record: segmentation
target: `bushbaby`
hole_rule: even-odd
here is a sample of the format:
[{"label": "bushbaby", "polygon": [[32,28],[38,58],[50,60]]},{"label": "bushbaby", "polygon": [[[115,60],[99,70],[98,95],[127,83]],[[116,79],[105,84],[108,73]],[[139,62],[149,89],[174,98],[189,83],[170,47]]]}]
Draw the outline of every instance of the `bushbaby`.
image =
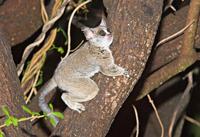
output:
[{"label": "bushbaby", "polygon": [[[108,30],[105,22],[102,18],[100,25],[94,28],[84,27],[82,29],[87,41],[85,44],[73,53],[68,56],[68,57],[63,59],[59,64],[54,73],[53,77],[46,83],[42,89],[41,94],[39,98],[39,105],[42,111],[46,113],[50,113],[51,111],[45,101],[45,96],[51,91],[55,88],[58,87],[65,92],[61,94],[61,98],[68,107],[80,113],[85,110],[85,106],[80,103],[85,102],[90,100],[94,98],[98,93],[99,89],[97,85],[91,78],[96,73],[100,72],[107,76],[118,76],[123,75],[128,76],[128,72],[123,68],[119,66],[114,63],[114,59],[111,51],[110,46],[113,40],[113,36]],[[56,124],[58,123],[58,119],[54,116],[50,116],[55,119]]]}]

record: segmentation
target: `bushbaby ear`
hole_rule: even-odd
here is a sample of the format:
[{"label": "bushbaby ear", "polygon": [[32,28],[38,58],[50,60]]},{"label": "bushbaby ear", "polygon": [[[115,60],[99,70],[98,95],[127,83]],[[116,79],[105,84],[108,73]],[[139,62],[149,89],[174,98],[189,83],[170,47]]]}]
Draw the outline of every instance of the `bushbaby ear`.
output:
[{"label": "bushbaby ear", "polygon": [[103,19],[102,17],[100,24],[100,26],[104,26],[105,28],[106,24],[104,17]]},{"label": "bushbaby ear", "polygon": [[94,37],[94,35],[91,29],[87,27],[82,27],[81,29],[83,32],[87,40],[92,39],[90,38]]}]

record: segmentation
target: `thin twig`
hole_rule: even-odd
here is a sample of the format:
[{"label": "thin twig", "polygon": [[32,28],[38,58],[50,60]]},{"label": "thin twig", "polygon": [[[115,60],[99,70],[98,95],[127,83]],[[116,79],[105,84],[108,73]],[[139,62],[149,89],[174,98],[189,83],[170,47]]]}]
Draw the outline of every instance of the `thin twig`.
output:
[{"label": "thin twig", "polygon": [[76,12],[82,7],[92,1],[93,0],[88,0],[84,2],[77,6],[73,11],[69,19],[68,26],[67,37],[68,35],[68,42],[67,40],[68,44],[67,42],[68,46],[68,49],[66,54],[64,58],[63,59],[67,57],[69,55],[71,47],[71,33],[70,35],[71,31],[71,28],[72,20]]},{"label": "thin twig", "polygon": [[161,137],[164,137],[164,127],[161,120],[155,105],[154,104],[154,103],[149,94],[147,96],[150,104],[152,105],[152,109],[153,108],[159,123],[161,128]]},{"label": "thin twig", "polygon": [[[22,87],[26,87],[27,83],[31,83],[29,81],[33,79],[34,77],[34,81],[37,81],[36,77],[35,77],[38,72],[39,72],[43,65],[45,61],[46,53],[48,50],[52,45],[56,37],[57,31],[58,30],[55,29],[51,30],[51,32],[47,42],[44,45],[37,53],[35,53],[30,62],[30,63],[25,71],[24,75],[22,79],[21,84]],[[24,93],[25,95],[30,92],[27,92],[28,90],[25,89],[26,93],[25,91]],[[31,87],[34,87],[32,82]]]},{"label": "thin twig", "polygon": [[40,71],[38,71],[36,75],[35,80],[33,84],[32,88],[29,94],[29,95],[26,100],[26,105],[30,100],[30,99],[32,96],[34,92],[35,88],[36,85],[40,74]]},{"label": "thin twig", "polygon": [[[170,0],[166,6],[165,5],[164,11],[165,11],[170,8],[175,12],[176,12],[176,10],[174,6],[171,4],[175,1],[174,0]],[[184,0],[182,0],[180,1],[184,2]]]},{"label": "thin twig", "polygon": [[[39,119],[45,117],[45,115],[42,115],[38,116],[31,116],[26,118],[22,118],[17,121],[20,122],[29,121],[30,120],[31,121],[33,119]],[[6,124],[2,124],[1,126],[0,124],[0,129],[1,129],[7,126]]]},{"label": "thin twig", "polygon": [[32,87],[34,81],[33,80],[28,84],[27,85],[27,86],[24,90],[24,95],[26,100],[26,95],[28,94]]},{"label": "thin twig", "polygon": [[57,12],[57,10],[61,7],[62,3],[62,0],[55,0],[55,3],[52,9],[51,17],[52,17],[56,16]]},{"label": "thin twig", "polygon": [[133,104],[134,114],[135,112],[136,124],[136,136],[134,137],[139,137],[139,122],[138,113],[136,108]]},{"label": "thin twig", "polygon": [[167,9],[171,8],[174,12],[176,12],[176,8],[171,4],[169,5],[167,5],[164,10],[164,13]]},{"label": "thin twig", "polygon": [[179,31],[173,34],[168,37],[161,40],[156,44],[156,48],[157,48],[161,45],[179,36],[184,33],[184,31],[188,29],[194,22],[194,20],[192,21],[187,25]]},{"label": "thin twig", "polygon": [[49,19],[46,9],[45,10],[44,0],[40,0],[41,10],[41,14],[43,22],[44,23],[48,21]]},{"label": "thin twig", "polygon": [[76,48],[72,50],[69,51],[72,52],[73,52],[80,48],[81,46],[84,42],[83,39]]},{"label": "thin twig", "polygon": [[[47,117],[51,115],[51,113],[49,113],[46,115],[35,115],[28,117],[21,118],[17,121],[20,122],[29,121],[30,119],[31,122],[36,119],[40,119],[46,117],[47,116]],[[0,124],[0,130],[5,127],[7,127],[7,125],[6,124],[2,124],[1,126]]]},{"label": "thin twig", "polygon": [[185,120],[186,120],[191,123],[199,127],[200,127],[200,121],[198,121],[188,116],[185,116]]},{"label": "thin twig", "polygon": [[171,121],[169,126],[168,135],[170,137],[172,137],[172,133],[174,125],[175,124],[178,113],[179,113],[182,106],[181,104],[182,104],[186,96],[188,96],[188,95],[190,92],[193,86],[193,78],[192,74],[193,76],[192,72],[189,72],[187,76],[188,80],[188,83],[186,89],[185,88],[184,92],[181,97],[178,103],[177,104],[177,105],[174,110]]},{"label": "thin twig", "polygon": [[[176,11],[175,7],[172,5],[172,4],[174,0],[170,0],[164,10],[165,11],[169,8],[171,8],[175,13]],[[183,2],[184,2],[184,0],[180,0]]]},{"label": "thin twig", "polygon": [[54,24],[63,14],[65,10],[66,6],[69,2],[71,0],[63,0],[62,4],[58,10],[57,11],[55,16],[53,17],[43,25],[42,32],[37,38],[36,41],[27,46],[27,47],[24,51],[21,62],[18,64],[17,69],[18,76],[20,75],[23,69],[24,65],[25,62],[27,58],[30,54],[34,47],[35,47],[41,44],[45,38],[46,36],[47,31],[49,31],[49,30]]},{"label": "thin twig", "polygon": [[[31,78],[35,76],[35,74],[37,74],[39,68],[40,70],[40,67],[44,64],[42,62],[38,62],[38,63],[33,66],[35,67],[30,68],[29,66],[28,69],[26,69],[23,77],[21,81],[21,86],[23,87]],[[41,58],[40,58],[41,60],[43,59]],[[33,57],[32,59],[34,59]],[[32,64],[32,61],[31,62]]]},{"label": "thin twig", "polygon": [[136,129],[137,131],[136,127],[136,125],[133,129],[131,134],[130,137],[134,137],[135,133],[136,135]]},{"label": "thin twig", "polygon": [[[32,58],[29,66],[28,71],[33,70],[34,70],[34,66],[40,62],[42,57],[43,57],[44,53],[45,55],[48,50],[52,45],[55,39],[57,34],[57,30],[55,29],[54,28],[51,32],[49,37],[48,40],[44,45],[38,52],[34,54],[33,58]],[[31,71],[30,73],[32,73]],[[29,75],[28,73],[27,75]],[[40,65],[39,66],[40,68]]]}]

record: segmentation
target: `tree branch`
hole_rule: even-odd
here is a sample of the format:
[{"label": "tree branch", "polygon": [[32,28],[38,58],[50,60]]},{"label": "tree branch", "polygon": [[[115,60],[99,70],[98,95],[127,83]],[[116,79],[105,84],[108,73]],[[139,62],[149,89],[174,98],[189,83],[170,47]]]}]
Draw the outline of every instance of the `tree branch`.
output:
[{"label": "tree branch", "polygon": [[190,66],[195,62],[198,60],[198,55],[195,50],[194,47],[195,37],[197,29],[199,15],[200,7],[200,0],[192,0],[190,4],[190,8],[189,8],[187,20],[186,24],[188,24],[194,20],[194,23],[185,31],[183,39],[183,44],[181,50],[181,52],[178,58],[172,62],[168,64],[162,68],[155,72],[146,79],[142,89],[140,93],[137,98],[137,99],[141,99],[142,98],[148,94],[154,89],[157,88],[165,82],[177,74],[183,71]]},{"label": "tree branch", "polygon": [[[5,34],[1,28],[0,29],[0,77],[0,103],[0,107],[5,106],[7,106],[8,107],[11,114],[17,117],[21,117],[26,115],[25,114],[22,110],[21,105],[22,105],[26,102],[23,101],[23,93],[20,87],[20,83],[18,78],[17,76],[16,69],[12,56],[10,46],[5,38],[6,35]],[[10,127],[6,127],[3,131],[5,133],[6,137],[26,137],[31,136],[32,132],[33,133],[31,129],[31,123],[29,122],[23,122],[25,123],[20,123],[19,127],[15,127],[11,126]],[[4,119],[5,118],[1,118],[0,121],[1,125],[3,123]]]},{"label": "tree branch", "polygon": [[[160,19],[163,1],[151,0],[141,2],[140,0],[129,0],[125,1],[121,0],[106,0],[106,5],[108,16],[108,23],[111,27],[112,31],[114,35],[114,42],[112,45],[112,50],[117,64],[128,69],[131,78],[128,79],[124,77],[116,77],[115,79],[108,77],[99,74],[94,78],[100,89],[100,91],[96,98],[83,104],[86,106],[86,111],[80,114],[77,113],[68,109],[64,112],[65,118],[63,121],[61,121],[53,132],[51,136],[62,136],[93,137],[101,137],[106,135],[112,122],[118,111],[132,90],[137,81],[140,77],[144,68],[151,50]],[[142,10],[138,10],[139,7]]]}]

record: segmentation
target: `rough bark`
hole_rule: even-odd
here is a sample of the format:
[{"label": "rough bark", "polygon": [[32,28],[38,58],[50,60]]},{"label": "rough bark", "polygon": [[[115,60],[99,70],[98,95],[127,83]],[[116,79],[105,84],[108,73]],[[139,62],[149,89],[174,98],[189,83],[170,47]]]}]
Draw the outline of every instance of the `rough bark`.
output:
[{"label": "rough bark", "polygon": [[[153,57],[152,56],[152,61],[149,65],[149,70],[148,72],[150,73],[156,70],[175,59],[180,54],[180,50],[182,43],[183,35],[180,36],[162,45],[157,49],[155,49],[155,53]],[[171,13],[162,19],[159,32],[158,41],[159,41],[177,32],[183,28],[185,28],[184,27],[186,23],[185,19],[187,15],[189,6],[187,5],[178,10],[175,14]],[[200,39],[199,35],[196,36],[195,47],[195,48],[199,48],[200,40]],[[200,27],[198,27],[198,29],[197,33],[200,34]],[[200,26],[200,21],[199,24]]]},{"label": "rough bark", "polygon": [[[168,132],[169,124],[171,120],[173,112],[182,93],[180,94],[179,92],[184,90],[185,86],[183,86],[183,82],[181,77],[179,76],[174,78],[167,82],[157,90],[155,92],[156,97],[154,99],[155,105],[156,103],[157,108],[165,129],[165,133],[167,137]],[[150,73],[154,71],[168,63],[177,58],[180,53],[180,48],[182,44],[183,35],[182,35],[173,40],[162,45],[156,50],[151,63],[150,69],[148,73]],[[185,25],[186,24],[185,22],[188,11],[188,4],[175,12],[175,14],[170,13],[169,15],[165,16],[162,20],[160,28],[159,39],[158,41],[169,36],[170,35],[177,32],[182,29]],[[155,137],[159,137],[160,135],[160,130],[159,132],[160,127],[155,116],[154,112],[150,113],[149,111],[150,116],[146,124],[146,127],[144,132],[144,136],[147,137],[151,136]],[[184,124],[182,117],[184,115],[179,115],[181,116],[178,116],[179,121],[176,124],[178,125],[174,128],[175,132],[174,136],[179,137],[181,136],[182,132],[183,122]],[[200,33],[200,27],[198,27],[198,29],[195,44],[195,48],[198,48],[200,43],[199,35]],[[188,94],[187,99],[180,105],[184,106],[183,108],[187,107],[187,104],[190,98]],[[143,110],[142,113],[144,113]],[[200,26],[200,21],[199,24]]]},{"label": "rough bark", "polygon": [[[20,88],[20,83],[16,73],[16,69],[12,56],[10,47],[5,38],[6,35],[4,34],[2,29],[0,29],[0,77],[1,81],[0,79],[0,107],[5,106],[7,106],[11,114],[19,118],[22,117],[26,116],[25,115],[22,110],[20,106],[24,104],[23,97],[23,93],[21,89]],[[12,127],[14,126],[6,127],[2,129],[6,136],[7,137],[26,137],[31,136],[31,123],[29,122],[21,122],[18,127]],[[4,119],[4,117],[0,119],[0,123],[2,124]],[[3,114],[2,111],[1,114]]]},{"label": "rough bark", "polygon": [[[13,0],[15,1],[9,0],[5,0],[0,7],[0,25],[4,28],[7,33],[8,37],[8,39],[10,42],[11,43],[10,46],[15,46],[15,45],[20,43],[23,42],[29,38],[40,28],[42,24],[40,8],[40,0]],[[51,11],[48,9],[51,9],[53,1],[48,1],[47,10],[47,11]]]},{"label": "rough bark", "polygon": [[187,17],[186,24],[193,22],[189,27],[184,33],[183,40],[183,45],[181,46],[181,50],[180,54],[177,59],[171,62],[163,67],[152,74],[147,78],[146,78],[141,90],[137,98],[137,99],[141,99],[142,98],[148,94],[153,90],[157,88],[163,84],[165,82],[174,76],[184,71],[190,66],[196,62],[199,58],[199,56],[196,51],[194,47],[195,42],[195,38],[198,26],[198,23],[200,11],[200,1],[194,0],[193,0],[190,2],[190,6]]},{"label": "rough bark", "polygon": [[128,96],[132,90],[137,81],[141,75],[146,63],[151,50],[162,12],[161,13],[163,1],[151,0],[144,1],[136,0],[129,0],[125,1],[119,0],[108,0],[103,2],[107,8],[108,18],[108,23],[114,35],[114,42],[112,45],[112,50],[117,64],[119,64],[124,67],[128,69],[131,78],[119,77],[113,78],[104,76],[100,74],[96,75],[94,79],[97,83],[100,89],[100,91],[96,98],[91,101],[83,104],[86,106],[86,111],[81,114],[67,109],[64,114],[65,115],[65,119],[59,123],[51,136],[63,136],[92,137],[101,137],[106,135],[113,120],[115,116],[125,100]]}]

